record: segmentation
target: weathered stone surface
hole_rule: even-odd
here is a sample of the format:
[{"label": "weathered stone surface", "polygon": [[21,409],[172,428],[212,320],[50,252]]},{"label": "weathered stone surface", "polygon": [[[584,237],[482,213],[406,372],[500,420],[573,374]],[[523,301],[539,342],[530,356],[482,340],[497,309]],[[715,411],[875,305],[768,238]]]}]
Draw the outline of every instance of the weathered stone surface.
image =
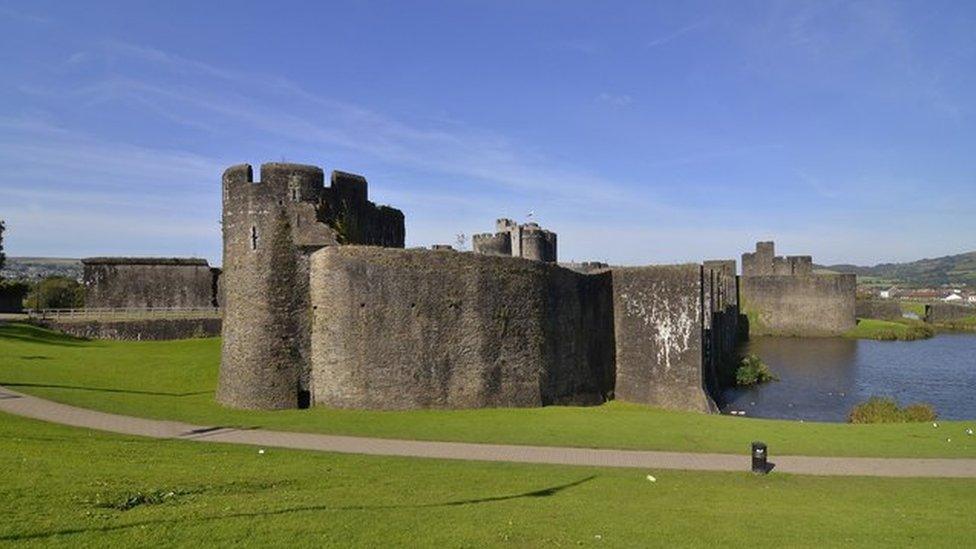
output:
[{"label": "weathered stone surface", "polygon": [[749,330],[751,335],[815,336],[837,336],[855,327],[855,310],[856,276],[848,274],[825,274],[808,276],[753,276],[741,278],[741,309],[750,317]]},{"label": "weathered stone surface", "polygon": [[103,257],[83,259],[83,279],[86,291],[85,308],[192,308],[217,306],[214,291],[214,274],[205,259],[187,258],[148,258]]},{"label": "weathered stone surface", "polygon": [[481,254],[508,257],[512,256],[511,235],[509,232],[500,232],[498,233],[486,233],[476,234],[472,236],[472,247],[475,252]]},{"label": "weathered stone surface", "polygon": [[310,389],[310,306],[308,293],[309,254],[320,247],[348,243],[403,246],[404,233],[402,213],[392,208],[378,207],[367,200],[366,180],[360,176],[338,172],[333,173],[331,187],[324,187],[322,169],[300,164],[270,163],[261,166],[261,181],[255,183],[250,165],[234,166],[225,171],[223,178],[223,272],[220,287],[225,301],[221,368],[217,394],[218,401],[235,407],[267,409],[298,407]]},{"label": "weathered stone surface", "polygon": [[488,255],[520,257],[537,261],[557,263],[557,237],[556,233],[543,229],[536,223],[528,223],[521,225],[510,219],[504,218],[496,220],[496,234],[485,233],[473,235],[472,248],[475,253]]},{"label": "weathered stone surface", "polygon": [[158,319],[111,321],[107,320],[65,321],[46,320],[41,322],[43,326],[78,337],[89,339],[128,340],[169,340],[219,336],[221,329],[221,319],[216,317],[197,319]]},{"label": "weathered stone surface", "polygon": [[613,354],[609,275],[584,276],[555,266],[515,258],[361,247],[331,247],[313,254],[311,292],[313,304],[312,357],[315,402],[336,407],[390,409],[427,407],[456,408],[499,406],[537,406],[556,403],[602,403],[612,383]]},{"label": "weathered stone surface", "polygon": [[864,318],[888,320],[897,320],[902,318],[902,310],[900,305],[897,301],[873,299],[856,299],[855,306],[855,316],[858,318]]},{"label": "weathered stone surface", "polygon": [[716,407],[706,391],[706,381],[703,369],[703,295],[701,266],[696,265],[612,268],[616,354],[616,381],[615,396],[623,400],[676,409],[713,411]]},{"label": "weathered stone surface", "polygon": [[927,304],[925,309],[926,313],[925,317],[925,321],[931,323],[938,323],[955,321],[964,319],[968,317],[976,317],[976,307],[946,303]]},{"label": "weathered stone surface", "polygon": [[742,275],[739,287],[739,309],[748,316],[748,333],[754,335],[823,336],[838,336],[855,326],[856,277],[852,275],[818,274],[813,272],[811,256],[776,257],[773,242],[757,242],[755,252],[742,254]]}]

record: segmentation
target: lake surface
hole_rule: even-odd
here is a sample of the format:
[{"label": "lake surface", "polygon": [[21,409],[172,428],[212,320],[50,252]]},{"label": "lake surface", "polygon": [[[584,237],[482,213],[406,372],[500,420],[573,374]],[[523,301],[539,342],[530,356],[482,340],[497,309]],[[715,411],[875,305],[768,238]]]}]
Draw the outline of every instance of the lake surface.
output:
[{"label": "lake surface", "polygon": [[928,340],[894,342],[832,338],[797,338],[755,337],[747,344],[747,352],[760,356],[780,380],[749,388],[732,388],[723,392],[725,403],[721,411],[743,410],[746,416],[843,422],[854,405],[876,395],[893,397],[902,405],[918,402],[932,403],[942,419],[976,419],[976,334],[940,334]]}]

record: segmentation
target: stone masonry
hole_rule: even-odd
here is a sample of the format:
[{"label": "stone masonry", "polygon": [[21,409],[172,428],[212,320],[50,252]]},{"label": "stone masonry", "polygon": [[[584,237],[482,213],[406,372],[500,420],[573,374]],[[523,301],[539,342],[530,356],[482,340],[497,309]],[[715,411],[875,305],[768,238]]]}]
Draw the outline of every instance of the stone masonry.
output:
[{"label": "stone masonry", "polygon": [[223,176],[224,273],[221,281],[224,303],[223,349],[217,400],[234,407],[270,409],[316,405],[369,409],[454,408],[599,403],[612,398],[678,409],[714,411],[720,372],[733,360],[738,299],[734,260],[687,265],[620,268],[594,264],[575,270],[556,265],[556,235],[535,225],[500,220],[497,233],[475,237],[475,253],[459,253],[448,248],[403,250],[403,214],[368,202],[365,178],[335,171],[327,188],[320,168],[291,164],[265,164],[256,183],[249,165],[230,167]]},{"label": "stone masonry", "polygon": [[325,188],[323,171],[319,167],[295,164],[270,163],[261,165],[260,181],[254,181],[251,165],[239,165],[227,169],[223,176],[223,238],[224,246],[222,286],[224,296],[223,347],[217,399],[224,404],[245,408],[292,408],[307,405],[310,397],[310,341],[309,260],[311,253],[323,247],[349,243],[402,247],[404,242],[404,221],[401,211],[368,202],[366,178],[342,172],[333,172],[330,186]]},{"label": "stone masonry", "polygon": [[555,263],[557,259],[557,240],[556,233],[543,229],[536,223],[519,224],[510,219],[501,218],[496,221],[496,232],[476,234],[472,237],[473,252],[488,255],[520,257],[532,260]]},{"label": "stone masonry", "polygon": [[785,258],[775,256],[773,242],[758,242],[754,253],[744,253],[742,257],[741,298],[741,309],[747,315],[750,335],[815,336],[838,336],[856,326],[855,314],[856,276],[848,274],[825,274],[813,273],[811,256],[790,256]]}]

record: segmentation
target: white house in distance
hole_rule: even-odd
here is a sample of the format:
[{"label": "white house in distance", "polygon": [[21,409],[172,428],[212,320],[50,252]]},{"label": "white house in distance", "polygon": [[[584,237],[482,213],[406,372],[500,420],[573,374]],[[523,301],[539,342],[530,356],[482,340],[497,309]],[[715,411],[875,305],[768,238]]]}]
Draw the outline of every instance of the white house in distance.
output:
[{"label": "white house in distance", "polygon": [[958,293],[954,292],[944,298],[943,301],[948,302],[961,302],[965,299]]},{"label": "white house in distance", "polygon": [[895,297],[897,289],[894,287],[886,289],[879,292],[879,297],[883,299],[890,299]]}]

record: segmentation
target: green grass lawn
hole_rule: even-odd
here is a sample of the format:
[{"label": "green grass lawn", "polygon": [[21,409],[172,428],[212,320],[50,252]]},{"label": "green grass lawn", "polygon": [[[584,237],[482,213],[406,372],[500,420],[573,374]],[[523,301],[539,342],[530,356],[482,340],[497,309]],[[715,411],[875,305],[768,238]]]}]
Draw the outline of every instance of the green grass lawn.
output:
[{"label": "green grass lawn", "polygon": [[714,473],[469,462],[377,457],[269,449],[261,455],[255,447],[146,439],[87,431],[0,414],[0,543],[84,547],[171,546],[317,546],[368,547],[598,546],[621,547],[674,546],[969,546],[976,537],[976,479],[901,479],[799,476],[786,474]]},{"label": "green grass lawn", "polygon": [[377,437],[522,444],[736,453],[747,452],[750,441],[765,440],[774,454],[928,457],[976,457],[976,437],[964,435],[965,428],[976,428],[976,422],[940,421],[938,429],[929,424],[855,425],[769,420],[668,411],[618,402],[596,407],[550,407],[526,409],[426,410],[391,412],[339,410],[320,407],[269,412],[234,410],[217,405],[213,398],[219,362],[219,339],[146,342],[81,341],[27,325],[0,325],[0,382],[17,390],[64,403],[115,413],[207,425],[239,426]]},{"label": "green grass lawn", "polygon": [[921,321],[907,319],[898,321],[891,321],[878,319],[858,318],[856,327],[845,333],[844,337],[859,339],[888,340],[914,340],[932,338],[935,334],[935,330]]},{"label": "green grass lawn", "polygon": [[908,301],[900,301],[899,304],[903,312],[911,312],[917,315],[922,320],[925,316],[925,309],[926,305],[925,303]]}]

